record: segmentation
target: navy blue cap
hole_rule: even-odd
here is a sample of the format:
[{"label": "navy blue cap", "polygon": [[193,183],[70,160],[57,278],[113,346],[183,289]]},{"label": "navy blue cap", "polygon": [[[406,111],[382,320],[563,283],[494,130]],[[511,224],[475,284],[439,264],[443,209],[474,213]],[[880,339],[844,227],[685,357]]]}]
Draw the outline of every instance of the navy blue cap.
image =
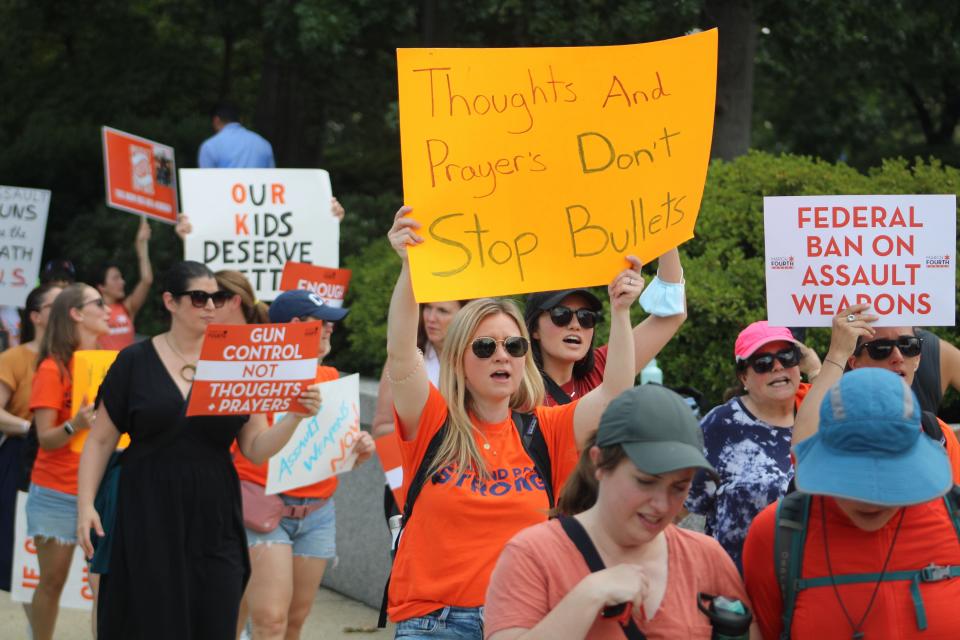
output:
[{"label": "navy blue cap", "polygon": [[295,318],[311,317],[330,322],[337,322],[343,319],[350,310],[345,308],[328,305],[318,294],[303,290],[290,290],[280,294],[269,307],[269,317],[272,323],[286,323],[291,321]]}]

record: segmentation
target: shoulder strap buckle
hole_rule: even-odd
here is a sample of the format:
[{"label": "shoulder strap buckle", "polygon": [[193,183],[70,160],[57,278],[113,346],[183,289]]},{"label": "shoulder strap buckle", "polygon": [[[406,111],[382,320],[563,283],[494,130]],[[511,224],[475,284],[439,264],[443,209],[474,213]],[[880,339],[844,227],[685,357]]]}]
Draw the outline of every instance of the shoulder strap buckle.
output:
[{"label": "shoulder strap buckle", "polygon": [[932,563],[920,570],[920,578],[922,582],[936,582],[951,578],[951,566],[942,566]]}]

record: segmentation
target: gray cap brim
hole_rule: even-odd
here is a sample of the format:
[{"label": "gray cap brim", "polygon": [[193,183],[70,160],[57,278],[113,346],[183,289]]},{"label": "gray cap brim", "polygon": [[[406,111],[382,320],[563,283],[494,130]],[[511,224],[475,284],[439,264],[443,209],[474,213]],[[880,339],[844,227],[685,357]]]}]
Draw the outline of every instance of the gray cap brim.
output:
[{"label": "gray cap brim", "polygon": [[692,468],[703,469],[715,478],[719,479],[717,472],[706,459],[702,451],[688,444],[672,441],[665,442],[636,442],[620,443],[630,460],[640,471],[652,475],[658,475],[683,469]]}]

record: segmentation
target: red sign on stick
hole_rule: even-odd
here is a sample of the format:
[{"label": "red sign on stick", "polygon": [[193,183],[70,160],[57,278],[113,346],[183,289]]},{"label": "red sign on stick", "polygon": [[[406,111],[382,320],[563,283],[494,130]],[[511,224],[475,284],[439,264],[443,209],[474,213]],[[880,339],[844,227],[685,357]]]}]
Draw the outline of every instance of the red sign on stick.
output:
[{"label": "red sign on stick", "polygon": [[207,328],[193,384],[187,415],[239,415],[280,412],[305,412],[297,397],[315,381],[321,326],[319,322],[248,325],[211,325]]},{"label": "red sign on stick", "polygon": [[176,223],[178,217],[176,171],[173,148],[162,144],[108,127],[103,127],[102,132],[107,201],[107,205],[117,209],[143,215],[172,224]]},{"label": "red sign on stick", "polygon": [[306,290],[316,294],[331,306],[342,307],[351,276],[351,270],[322,267],[306,263],[294,262],[286,262],[284,266],[279,287],[281,291],[298,290]]}]

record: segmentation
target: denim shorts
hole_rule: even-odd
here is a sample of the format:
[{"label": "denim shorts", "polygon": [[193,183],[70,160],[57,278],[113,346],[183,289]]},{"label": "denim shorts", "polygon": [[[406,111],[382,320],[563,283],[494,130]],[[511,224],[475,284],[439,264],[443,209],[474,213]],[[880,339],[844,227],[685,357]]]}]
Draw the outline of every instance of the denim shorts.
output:
[{"label": "denim shorts", "polygon": [[[284,517],[277,528],[267,533],[259,533],[246,528],[248,546],[253,547],[262,544],[283,544],[292,545],[292,555],[328,559],[336,557],[335,501],[330,497],[325,504],[302,519]],[[280,494],[285,505],[301,505],[325,501],[320,499],[291,497]]]},{"label": "denim shorts", "polygon": [[27,535],[36,538],[50,538],[61,544],[76,544],[77,508],[77,497],[73,495],[47,488],[31,483],[26,504],[27,528]]},{"label": "denim shorts", "polygon": [[395,637],[416,640],[421,638],[435,640],[484,640],[483,625],[484,606],[471,608],[455,607],[444,607],[421,617],[410,618],[397,623]]}]

